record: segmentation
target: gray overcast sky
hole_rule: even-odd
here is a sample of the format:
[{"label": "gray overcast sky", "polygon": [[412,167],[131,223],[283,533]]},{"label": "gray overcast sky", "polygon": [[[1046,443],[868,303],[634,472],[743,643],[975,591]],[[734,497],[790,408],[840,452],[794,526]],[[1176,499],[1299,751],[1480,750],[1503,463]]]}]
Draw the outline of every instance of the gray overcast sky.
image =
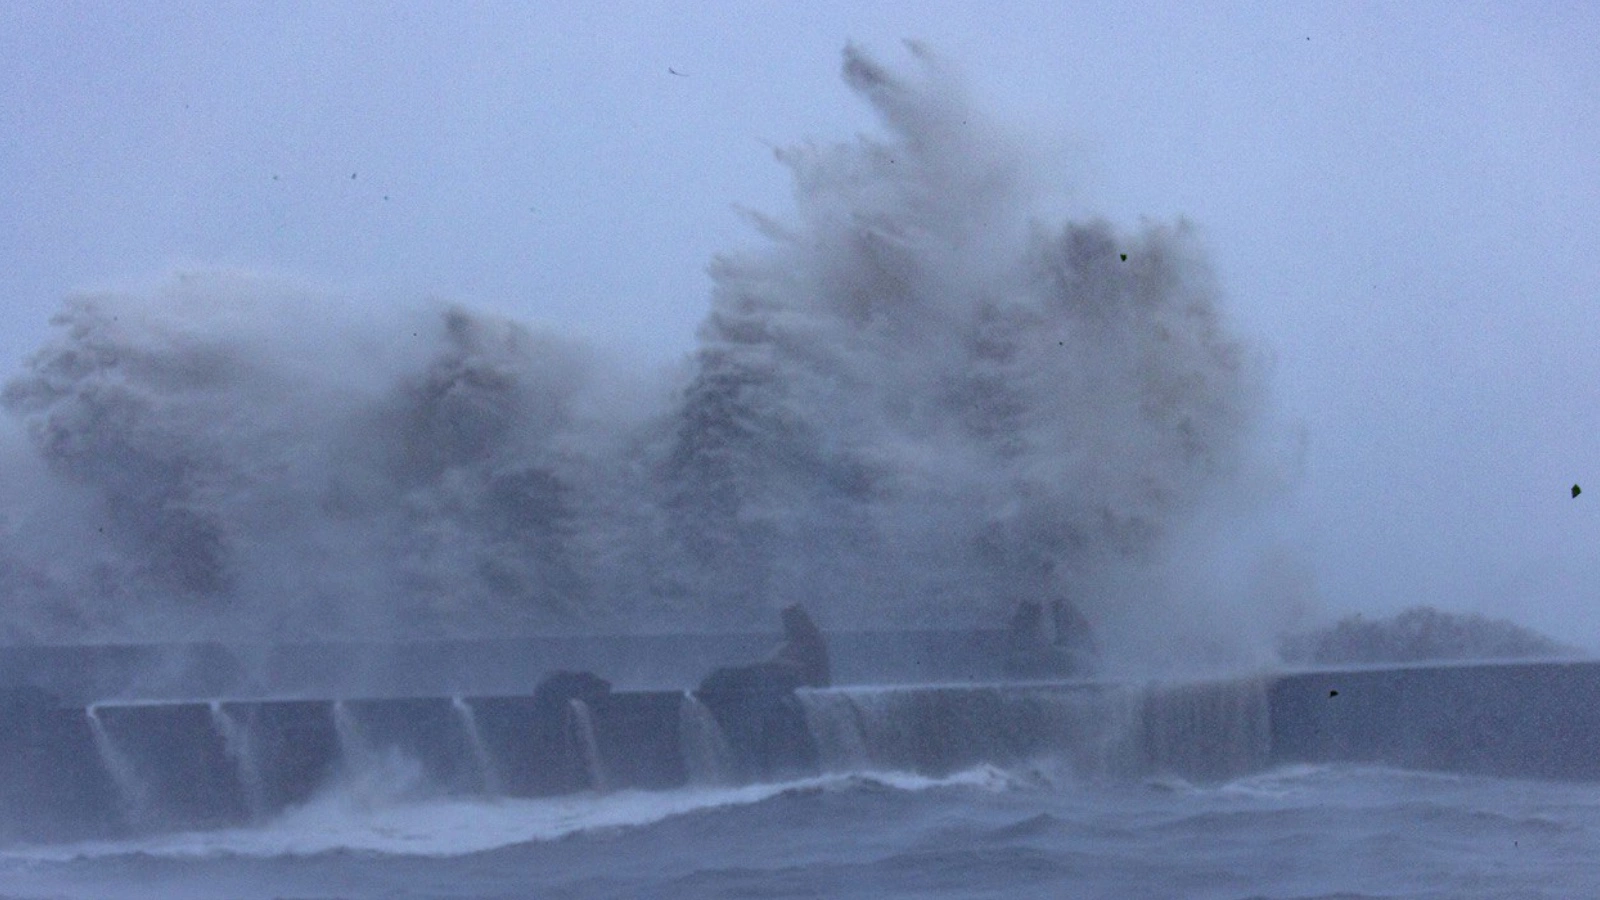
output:
[{"label": "gray overcast sky", "polygon": [[[1417,601],[1506,616],[1600,649],[1600,188],[1600,6],[1585,4],[1219,4],[583,3],[32,3],[0,2],[0,297],[6,305],[0,360],[9,372],[40,342],[60,297],[79,288],[152,283],[176,267],[229,265],[272,272],[366,297],[446,296],[605,342],[641,359],[665,363],[689,351],[710,285],[703,268],[714,253],[755,240],[734,206],[784,212],[790,187],[768,146],[848,137],[873,123],[838,79],[839,49],[853,39],[894,67],[910,65],[898,40],[919,37],[960,67],[994,118],[1035,139],[1044,216],[1188,217],[1200,226],[1243,332],[1273,351],[1278,406],[1306,435],[1305,477],[1280,516],[1286,542],[1308,554],[1329,610],[1385,611]],[[1592,493],[1570,500],[1572,482],[1595,484]]]}]

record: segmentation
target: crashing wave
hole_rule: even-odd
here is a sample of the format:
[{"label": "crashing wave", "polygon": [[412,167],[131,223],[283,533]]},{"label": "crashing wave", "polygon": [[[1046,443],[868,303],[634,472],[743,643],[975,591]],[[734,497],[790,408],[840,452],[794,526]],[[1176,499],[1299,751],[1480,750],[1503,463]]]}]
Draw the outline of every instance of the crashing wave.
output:
[{"label": "crashing wave", "polygon": [[1021,599],[1068,594],[1097,622],[1119,617],[1141,629],[1162,618],[1162,598],[1098,591],[1121,566],[1149,564],[1191,513],[1244,477],[1265,391],[1258,356],[1231,329],[1194,230],[1184,223],[1121,230],[1096,219],[1051,226],[1035,219],[1020,162],[966,99],[952,75],[922,51],[923,77],[901,77],[849,47],[843,79],[878,115],[884,133],[836,145],[806,144],[777,153],[795,181],[795,210],[787,217],[756,217],[765,242],[715,261],[712,304],[683,380],[663,405],[605,404],[593,354],[518,324],[455,307],[361,308],[235,275],[182,276],[148,295],[73,298],[55,319],[56,335],[5,388],[5,407],[27,427],[25,455],[48,465],[0,546],[0,588],[13,640],[470,635],[609,629],[733,629],[767,623],[773,610],[802,601],[830,627],[998,624]]}]

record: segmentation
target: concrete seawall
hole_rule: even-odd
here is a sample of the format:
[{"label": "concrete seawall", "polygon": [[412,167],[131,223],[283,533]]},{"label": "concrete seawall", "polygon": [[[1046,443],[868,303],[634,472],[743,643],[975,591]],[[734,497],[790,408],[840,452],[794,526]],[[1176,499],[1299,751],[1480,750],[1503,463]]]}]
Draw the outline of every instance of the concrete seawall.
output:
[{"label": "concrete seawall", "polygon": [[1270,688],[1272,761],[1276,762],[1364,762],[1407,768],[1502,776],[1585,780],[1600,779],[1600,662],[1485,663],[1310,672],[1276,677]]},{"label": "concrete seawall", "polygon": [[48,840],[239,824],[272,816],[344,781],[398,762],[416,771],[427,790],[452,795],[546,796],[585,791],[671,788],[700,781],[732,783],[833,770],[896,769],[941,774],[980,763],[1008,765],[1049,756],[1087,774],[1121,778],[1167,773],[1196,780],[1223,780],[1283,763],[1349,762],[1516,777],[1600,779],[1600,662],[1490,663],[1318,671],[1201,682],[1144,684],[1077,682],[855,687],[800,691],[770,722],[744,723],[740,706],[712,708],[684,691],[622,691],[572,695],[472,695],[375,698],[68,703],[25,688],[0,694],[0,840]]}]

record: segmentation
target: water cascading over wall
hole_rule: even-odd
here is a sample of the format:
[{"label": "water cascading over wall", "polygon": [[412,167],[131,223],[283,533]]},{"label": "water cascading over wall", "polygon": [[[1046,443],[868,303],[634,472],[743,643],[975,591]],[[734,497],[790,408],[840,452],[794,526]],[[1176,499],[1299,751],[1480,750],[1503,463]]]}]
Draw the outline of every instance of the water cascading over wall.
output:
[{"label": "water cascading over wall", "polygon": [[775,749],[791,764],[777,771],[765,766],[692,692],[594,692],[580,698],[563,695],[435,698],[98,704],[85,710],[19,694],[6,704],[0,767],[0,837],[42,839],[220,826],[261,820],[308,801],[373,767],[400,759],[421,774],[422,790],[449,795],[543,796],[623,789],[670,789],[691,784],[728,784],[831,772],[894,770],[942,775],[973,766],[1061,762],[1085,776],[1128,777],[1163,771],[1194,778],[1224,778],[1265,765],[1263,682],[1246,680],[1179,687],[1066,684],[802,690],[796,694],[801,729],[785,738],[798,746]]},{"label": "water cascading over wall", "polygon": [[764,771],[748,743],[697,696],[681,691],[611,692],[581,681],[544,696],[514,696],[63,705],[38,692],[17,689],[0,694],[0,841],[49,840],[231,824],[269,818],[363,774],[359,768],[399,759],[421,774],[421,790],[460,795],[538,796],[627,789],[667,790],[690,784],[728,784],[833,771],[908,770],[937,776],[980,764],[1060,767],[1081,777],[1123,779],[1169,774],[1195,781],[1225,780],[1280,764],[1349,763],[1500,776],[1600,781],[1600,663],[1551,661],[1420,665],[1306,672],[1203,682],[1132,684],[1078,682],[930,687],[847,687],[796,692],[799,746],[780,756],[807,764],[783,771]]}]

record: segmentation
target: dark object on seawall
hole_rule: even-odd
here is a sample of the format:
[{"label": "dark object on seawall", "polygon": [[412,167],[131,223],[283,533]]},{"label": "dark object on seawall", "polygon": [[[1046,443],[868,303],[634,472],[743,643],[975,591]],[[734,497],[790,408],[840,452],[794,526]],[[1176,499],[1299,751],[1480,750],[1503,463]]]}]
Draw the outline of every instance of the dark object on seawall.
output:
[{"label": "dark object on seawall", "polygon": [[771,662],[794,669],[800,686],[823,688],[832,685],[831,669],[826,642],[819,628],[800,605],[796,604],[782,610],[781,615],[784,632],[784,642],[776,649]]},{"label": "dark object on seawall", "polygon": [[694,695],[710,710],[745,771],[743,777],[772,778],[815,770],[819,753],[794,690],[801,687],[828,687],[832,681],[825,641],[819,628],[798,604],[783,609],[784,641],[767,661],[738,666],[727,666],[716,669],[702,681]]},{"label": "dark object on seawall", "polygon": [[1038,601],[1024,601],[1019,604],[1009,624],[1004,673],[1013,678],[1048,678],[1091,675],[1098,667],[1098,652],[1089,623],[1076,606],[1062,598],[1052,601],[1047,618],[1044,605]]}]

